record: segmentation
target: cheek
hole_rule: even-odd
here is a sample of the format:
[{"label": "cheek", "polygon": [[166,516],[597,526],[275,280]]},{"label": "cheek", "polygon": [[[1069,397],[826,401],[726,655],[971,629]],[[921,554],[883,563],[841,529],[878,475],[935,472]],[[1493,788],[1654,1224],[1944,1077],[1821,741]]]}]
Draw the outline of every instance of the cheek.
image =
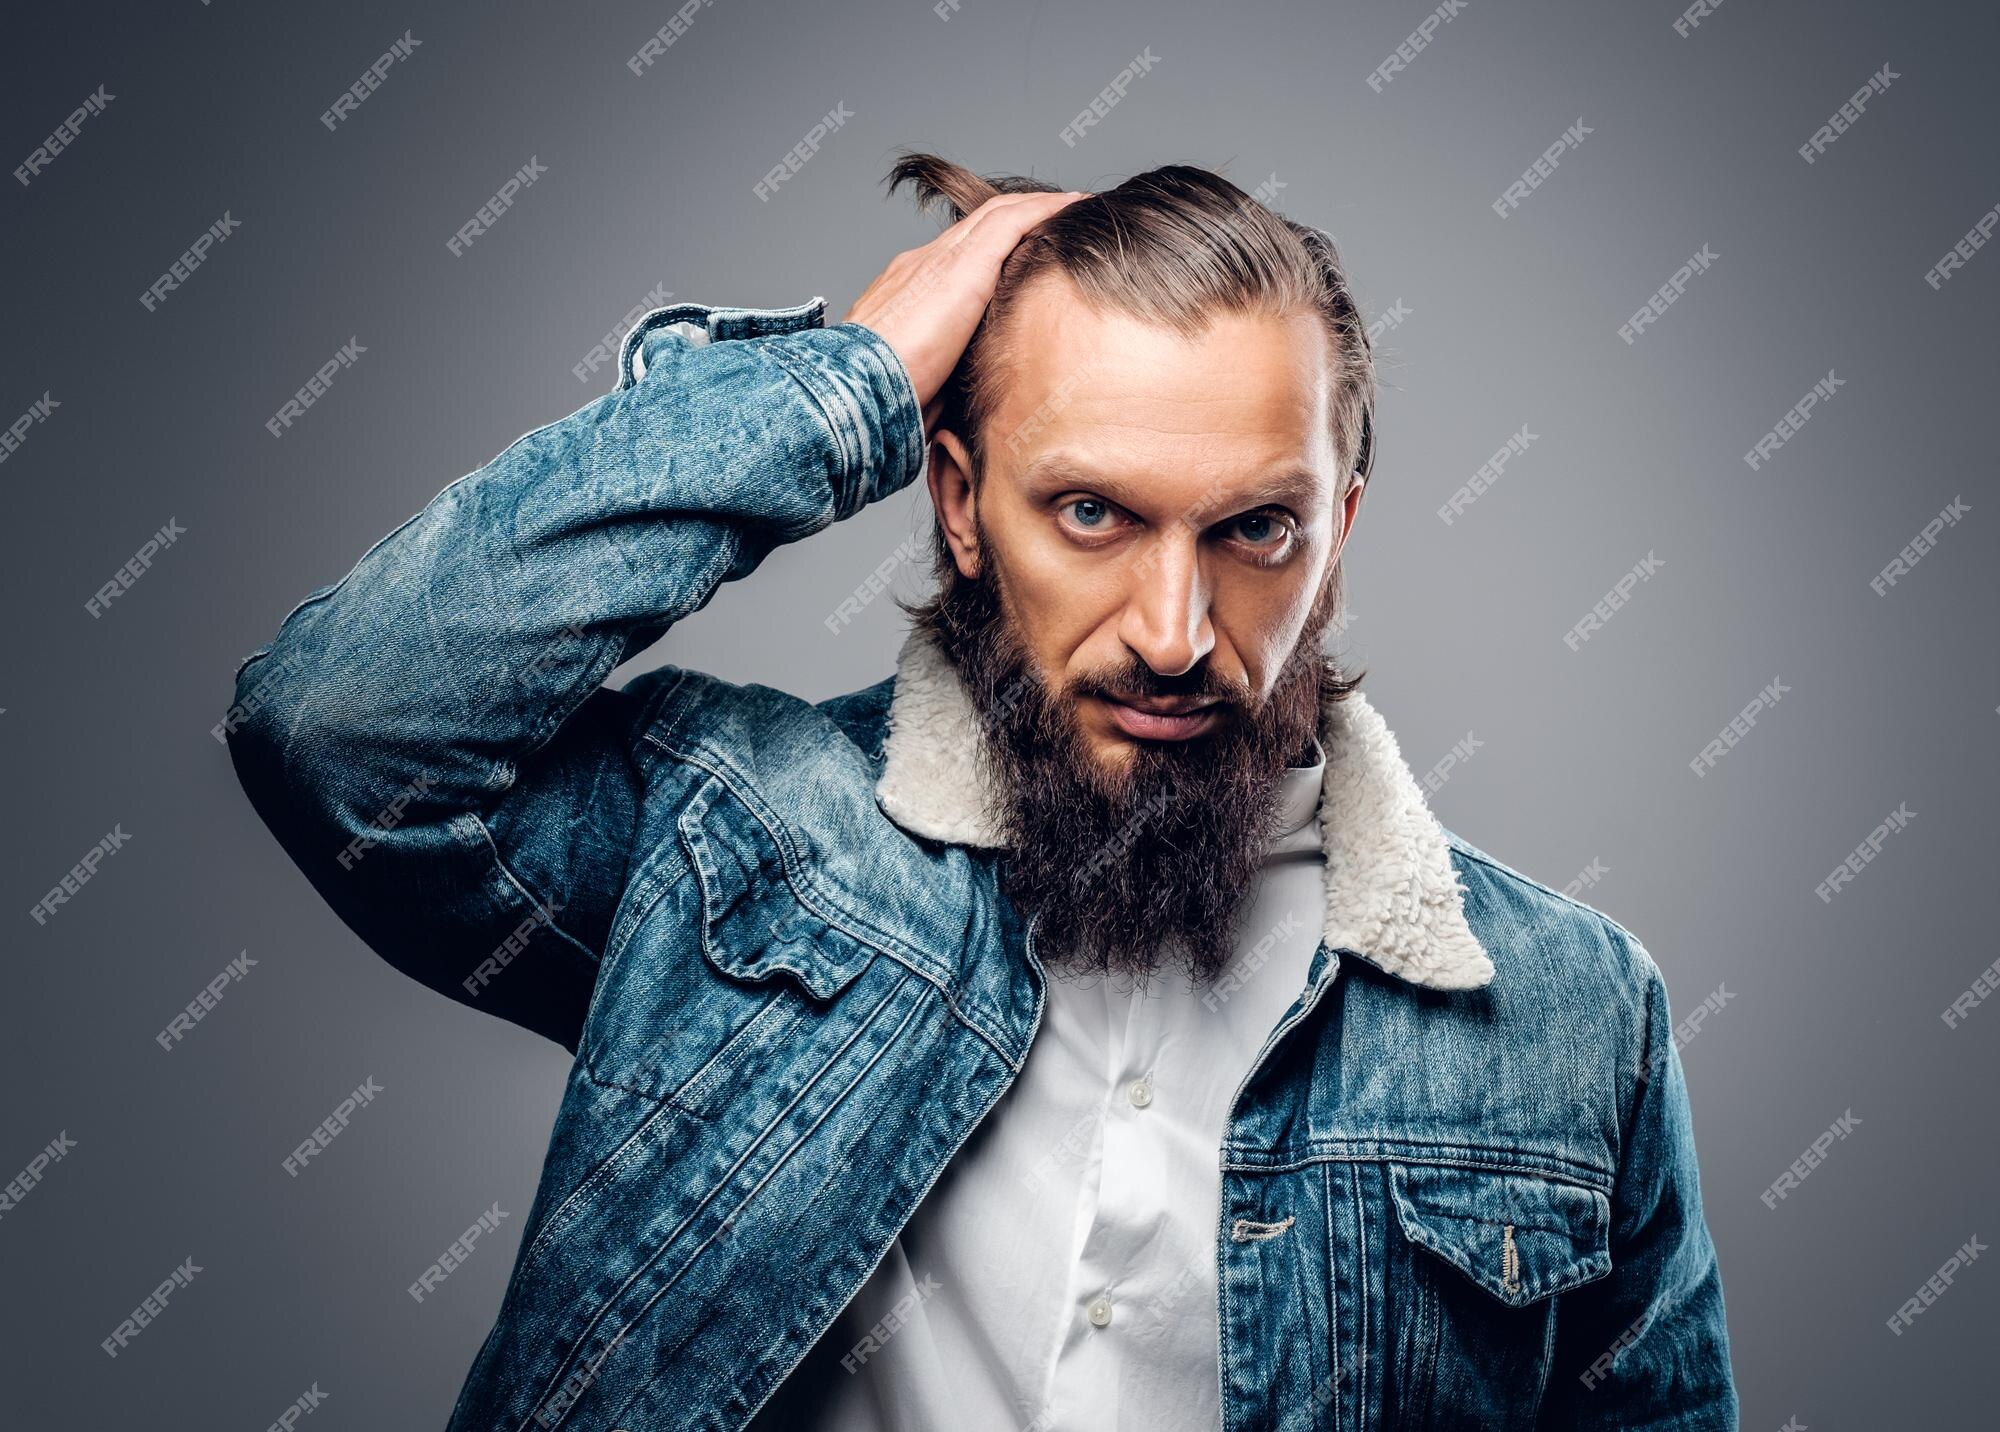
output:
[{"label": "cheek", "polygon": [[1226,646],[1234,655],[1260,701],[1267,697],[1289,658],[1293,655],[1326,572],[1322,570],[1307,574],[1259,574],[1231,584],[1229,590],[1217,593],[1214,618],[1218,631],[1218,646]]},{"label": "cheek", "polygon": [[1010,521],[1007,535],[994,539],[995,555],[1004,576],[1003,588],[1009,614],[1047,675],[1052,673],[1056,679],[1088,665],[1094,638],[1104,631],[1114,633],[1123,597],[1116,566],[1078,551],[1047,526],[1037,528],[1031,519],[1019,525]]}]

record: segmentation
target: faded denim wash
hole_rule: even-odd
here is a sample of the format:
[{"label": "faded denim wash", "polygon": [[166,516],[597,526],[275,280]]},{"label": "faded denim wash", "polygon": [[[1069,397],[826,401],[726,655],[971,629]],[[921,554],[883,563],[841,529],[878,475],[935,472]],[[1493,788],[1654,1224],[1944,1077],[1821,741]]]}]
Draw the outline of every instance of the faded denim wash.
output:
[{"label": "faded denim wash", "polygon": [[[922,418],[898,355],[865,326],[827,326],[818,300],[776,311],[682,303],[649,314],[627,339],[617,389],[518,439],[370,548],[344,578],[307,596],[239,669],[230,751],[253,806],[326,902],[383,958],[437,991],[555,1039],[576,1055],[502,1307],[456,1402],[453,1432],[741,1428],[828,1328],[969,1134],[1019,1073],[1041,1019],[1045,972],[985,850],[911,837],[875,803],[894,678],[821,704],[667,665],[610,691],[605,676],[767,555],[915,482],[926,458]],[[1703,1219],[1690,1113],[1661,971],[1632,934],[1449,837],[1466,920],[1498,970],[1490,985],[1442,992],[1395,977],[1359,949],[1326,947],[1240,1093],[1219,1159],[1218,1364],[1226,1429],[1736,1429],[1718,1260]],[[1234,1239],[1232,1221],[1284,1219],[1284,1238]]]}]

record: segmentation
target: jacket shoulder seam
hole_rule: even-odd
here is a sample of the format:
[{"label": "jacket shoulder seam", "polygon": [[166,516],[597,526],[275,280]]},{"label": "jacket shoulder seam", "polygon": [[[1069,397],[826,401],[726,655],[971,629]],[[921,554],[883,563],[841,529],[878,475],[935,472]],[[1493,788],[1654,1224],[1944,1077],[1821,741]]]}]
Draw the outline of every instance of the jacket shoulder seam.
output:
[{"label": "jacket shoulder seam", "polygon": [[1472,847],[1457,836],[1448,834],[1447,839],[1451,848],[1470,862],[1481,865],[1508,879],[1538,891],[1601,923],[1623,939],[1643,950],[1643,943],[1637,935],[1612,916],[1529,876]]}]

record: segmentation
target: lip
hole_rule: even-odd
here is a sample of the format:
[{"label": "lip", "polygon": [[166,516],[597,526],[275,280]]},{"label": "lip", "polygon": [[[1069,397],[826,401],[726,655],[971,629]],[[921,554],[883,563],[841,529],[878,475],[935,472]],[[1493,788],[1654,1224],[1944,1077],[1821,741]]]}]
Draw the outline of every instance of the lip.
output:
[{"label": "lip", "polygon": [[1108,697],[1100,697],[1116,725],[1127,735],[1146,740],[1186,740],[1204,734],[1220,720],[1219,704],[1212,702],[1193,704],[1183,701],[1151,701],[1143,705]]}]

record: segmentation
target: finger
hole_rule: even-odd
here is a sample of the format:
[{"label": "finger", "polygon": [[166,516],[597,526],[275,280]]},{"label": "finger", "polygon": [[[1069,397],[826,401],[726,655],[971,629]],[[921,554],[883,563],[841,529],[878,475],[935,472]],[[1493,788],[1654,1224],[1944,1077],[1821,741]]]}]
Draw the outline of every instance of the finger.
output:
[{"label": "finger", "polygon": [[1084,195],[1071,193],[1055,194],[1037,194],[1026,196],[1029,202],[977,213],[974,224],[965,236],[962,252],[997,266],[1029,230]]},{"label": "finger", "polygon": [[[1088,196],[1082,192],[1031,192],[999,194],[985,201],[941,233],[940,238],[954,241],[947,247],[955,247],[957,240],[999,218],[1006,222],[1019,225],[1017,235],[1075,199]],[[1032,217],[1023,217],[1023,210],[1031,213]]]}]

